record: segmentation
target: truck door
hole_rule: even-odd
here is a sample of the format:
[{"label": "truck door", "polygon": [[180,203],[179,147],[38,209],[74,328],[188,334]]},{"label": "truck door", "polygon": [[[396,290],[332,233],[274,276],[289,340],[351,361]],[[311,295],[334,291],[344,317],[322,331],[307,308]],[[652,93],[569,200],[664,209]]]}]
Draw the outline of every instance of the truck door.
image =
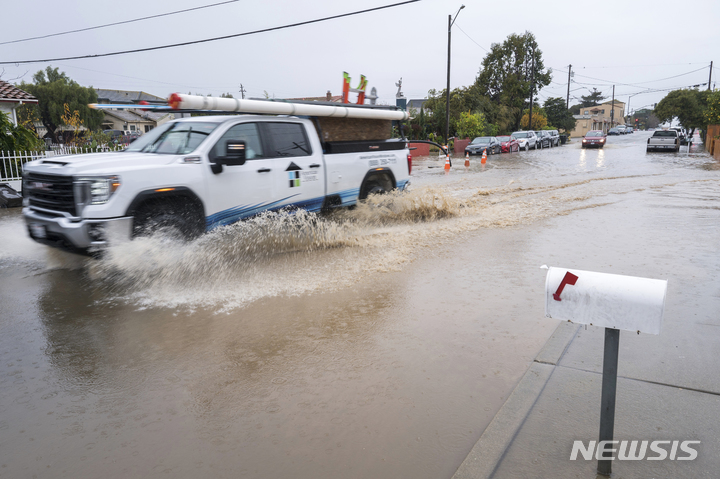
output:
[{"label": "truck door", "polygon": [[280,207],[296,207],[305,209],[309,211],[319,211],[323,204],[325,193],[325,169],[322,155],[322,151],[314,151],[303,123],[279,122],[261,122],[261,128],[267,139],[267,143],[270,149],[268,156],[272,158],[273,166],[274,187]]},{"label": "truck door", "polygon": [[225,155],[227,140],[240,140],[246,142],[246,162],[242,165],[223,165],[223,171],[217,174],[208,174],[208,183],[207,220],[209,228],[228,224],[253,215],[267,208],[276,196],[273,186],[273,168],[272,161],[267,154],[267,147],[263,141],[258,123],[250,122],[237,124],[228,129],[212,148],[208,155],[210,163],[214,163],[217,158]]}]

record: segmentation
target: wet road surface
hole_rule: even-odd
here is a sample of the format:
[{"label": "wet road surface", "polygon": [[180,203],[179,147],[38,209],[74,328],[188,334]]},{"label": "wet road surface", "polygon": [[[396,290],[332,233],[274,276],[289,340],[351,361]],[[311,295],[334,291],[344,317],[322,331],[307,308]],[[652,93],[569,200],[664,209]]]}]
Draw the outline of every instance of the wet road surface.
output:
[{"label": "wet road surface", "polygon": [[[720,215],[720,165],[695,145],[676,154],[644,153],[648,132],[611,138],[603,150],[581,150],[578,140],[560,148],[492,156],[484,166],[475,157],[467,170],[459,157],[448,175],[437,157],[416,159],[411,192],[328,217],[270,215],[217,231],[185,246],[158,236],[113,248],[103,260],[89,260],[53,251],[29,241],[18,210],[0,212],[0,477],[295,477],[450,478],[558,323],[543,316],[544,273],[540,264],[671,279],[677,274],[716,278],[720,268],[715,255]],[[679,253],[685,260],[681,271],[674,270]],[[711,306],[698,297],[698,311]]]}]

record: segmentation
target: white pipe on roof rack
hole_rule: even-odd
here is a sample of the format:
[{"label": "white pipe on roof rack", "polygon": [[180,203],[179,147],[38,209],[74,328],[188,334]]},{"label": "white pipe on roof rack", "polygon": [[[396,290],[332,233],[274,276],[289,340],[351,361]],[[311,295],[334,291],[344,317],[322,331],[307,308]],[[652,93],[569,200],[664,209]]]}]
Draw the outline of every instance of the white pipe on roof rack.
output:
[{"label": "white pipe on roof rack", "polygon": [[173,93],[167,101],[173,109],[178,109],[227,111],[264,114],[348,118],[383,120],[408,120],[408,112],[401,110],[388,110],[358,107],[319,105],[284,102],[279,102],[230,98],[208,97]]}]

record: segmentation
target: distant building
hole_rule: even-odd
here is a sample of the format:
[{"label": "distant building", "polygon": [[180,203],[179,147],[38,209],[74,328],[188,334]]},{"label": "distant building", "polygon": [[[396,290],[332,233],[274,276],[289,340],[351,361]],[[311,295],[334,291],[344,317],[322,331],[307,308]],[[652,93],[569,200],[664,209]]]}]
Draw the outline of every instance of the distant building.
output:
[{"label": "distant building", "polygon": [[332,95],[330,90],[328,90],[325,96],[319,97],[311,97],[291,98],[287,100],[302,101],[312,101],[325,102],[342,103],[342,95]]},{"label": "distant building", "polygon": [[[570,137],[583,137],[588,131],[595,130],[601,130],[606,133],[611,128],[620,124],[624,124],[624,109],[625,103],[615,100],[614,107],[612,101],[608,101],[596,106],[586,107],[581,107],[579,115],[573,115],[576,120],[576,124],[575,129],[570,132]],[[614,111],[611,118],[611,114]]]},{"label": "distant building", "polygon": [[407,106],[408,112],[410,109],[414,109],[419,112],[421,108],[423,108],[424,105],[427,100],[428,99],[410,99],[412,100],[408,100]]},{"label": "distant building", "polygon": [[32,103],[37,104],[38,100],[30,94],[6,82],[0,80],[0,112],[7,114],[14,125],[18,125],[17,120],[16,108],[23,104]]},{"label": "distant building", "polygon": [[151,104],[167,104],[167,99],[141,91],[107,90],[109,89],[95,89],[98,96],[98,103],[103,104],[136,104],[141,101],[145,101]]},{"label": "distant building", "polygon": [[137,132],[143,134],[162,124],[175,118],[175,115],[171,112],[159,112],[136,110],[104,110],[105,116],[102,123],[103,130],[120,130],[133,132]]},{"label": "distant building", "polygon": [[[102,123],[102,130],[123,130],[143,134],[160,125],[176,117],[175,113],[167,112],[144,111],[140,109],[124,110],[114,109],[110,110],[103,110],[105,116]],[[142,101],[152,104],[167,105],[167,99],[141,91],[133,91],[96,89],[99,104],[119,104],[126,105],[137,104]]]}]

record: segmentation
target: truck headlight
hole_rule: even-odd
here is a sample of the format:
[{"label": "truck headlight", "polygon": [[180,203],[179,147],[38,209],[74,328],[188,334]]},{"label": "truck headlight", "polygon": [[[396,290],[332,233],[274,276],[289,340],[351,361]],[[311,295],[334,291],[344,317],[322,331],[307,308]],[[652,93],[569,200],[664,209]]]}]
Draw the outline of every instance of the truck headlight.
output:
[{"label": "truck headlight", "polygon": [[121,182],[119,176],[97,176],[95,177],[80,177],[75,179],[74,184],[76,202],[78,206],[95,205],[103,204],[107,203],[112,195],[120,186]]}]

